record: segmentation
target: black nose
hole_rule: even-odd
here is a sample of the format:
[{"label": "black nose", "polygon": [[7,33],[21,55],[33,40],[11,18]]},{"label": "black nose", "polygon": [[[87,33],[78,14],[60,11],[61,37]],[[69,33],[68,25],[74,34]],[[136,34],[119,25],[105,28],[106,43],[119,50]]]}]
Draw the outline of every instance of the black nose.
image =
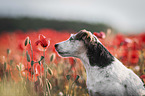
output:
[{"label": "black nose", "polygon": [[58,46],[58,44],[55,44],[55,48],[59,47]]}]

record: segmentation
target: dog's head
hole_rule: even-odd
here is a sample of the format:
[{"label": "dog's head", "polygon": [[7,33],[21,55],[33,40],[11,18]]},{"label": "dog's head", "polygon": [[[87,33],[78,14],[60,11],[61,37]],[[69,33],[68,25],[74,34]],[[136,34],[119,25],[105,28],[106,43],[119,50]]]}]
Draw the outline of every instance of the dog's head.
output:
[{"label": "dog's head", "polygon": [[85,30],[82,30],[80,31],[76,34],[72,34],[68,40],[61,42],[57,44],[55,44],[56,51],[62,56],[65,57],[77,57],[83,53],[86,52],[86,47],[90,45],[91,44],[95,44],[93,43],[97,42],[97,38],[90,32]]}]

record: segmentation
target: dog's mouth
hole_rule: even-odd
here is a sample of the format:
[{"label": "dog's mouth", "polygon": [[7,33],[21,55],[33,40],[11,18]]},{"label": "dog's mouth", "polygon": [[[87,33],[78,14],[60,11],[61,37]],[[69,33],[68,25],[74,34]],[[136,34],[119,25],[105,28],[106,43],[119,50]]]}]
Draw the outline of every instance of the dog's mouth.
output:
[{"label": "dog's mouth", "polygon": [[63,57],[65,57],[69,56],[70,53],[69,52],[65,52],[61,50],[58,48],[58,44],[55,44],[55,48],[59,55]]},{"label": "dog's mouth", "polygon": [[56,51],[60,54],[70,54],[68,52],[64,52]]},{"label": "dog's mouth", "polygon": [[57,50],[58,54],[64,57],[69,56],[69,52],[64,52]]}]

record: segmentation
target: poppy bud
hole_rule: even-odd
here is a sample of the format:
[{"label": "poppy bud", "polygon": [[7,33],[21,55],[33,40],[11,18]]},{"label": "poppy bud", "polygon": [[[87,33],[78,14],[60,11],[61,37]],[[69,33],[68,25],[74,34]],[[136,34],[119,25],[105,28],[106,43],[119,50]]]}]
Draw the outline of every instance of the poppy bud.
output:
[{"label": "poppy bud", "polygon": [[93,34],[98,38],[102,38],[103,40],[106,36],[104,32],[100,32],[100,33],[94,32]]},{"label": "poppy bud", "polygon": [[28,36],[25,40],[25,45],[26,47],[29,43],[29,38]]},{"label": "poppy bud", "polygon": [[30,62],[30,54],[29,56],[28,51],[26,51],[27,61]]},{"label": "poppy bud", "polygon": [[8,55],[12,52],[11,51],[10,49],[7,49],[7,53]]}]

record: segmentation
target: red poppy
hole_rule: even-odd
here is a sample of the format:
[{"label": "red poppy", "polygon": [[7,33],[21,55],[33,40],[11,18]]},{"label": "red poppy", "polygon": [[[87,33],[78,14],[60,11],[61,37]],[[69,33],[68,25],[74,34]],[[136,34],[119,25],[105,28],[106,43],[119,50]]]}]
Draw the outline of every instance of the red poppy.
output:
[{"label": "red poppy", "polygon": [[97,37],[103,39],[106,37],[106,36],[104,32],[99,32],[101,33],[94,32],[93,34]]},{"label": "red poppy", "polygon": [[145,83],[145,75],[141,75],[140,77]]},{"label": "red poppy", "polygon": [[78,76],[77,75],[76,68],[74,67],[71,69],[73,73],[72,75],[74,79]]},{"label": "red poppy", "polygon": [[132,50],[131,52],[130,50],[129,58],[129,62],[132,64],[137,64],[139,60],[139,54],[137,50]]},{"label": "red poppy", "polygon": [[75,65],[75,59],[73,58],[69,58],[69,62],[71,65],[71,67],[74,67]]},{"label": "red poppy", "polygon": [[120,47],[121,44],[123,44],[121,43],[125,41],[125,36],[121,34],[117,34],[114,39],[113,42],[113,44],[117,46],[118,47]]},{"label": "red poppy", "polygon": [[133,50],[137,50],[141,48],[139,44],[139,43],[138,39],[133,39],[133,42],[131,48]]},{"label": "red poppy", "polygon": [[142,44],[143,42],[145,45],[145,31],[143,34],[142,32],[139,36],[139,38]]},{"label": "red poppy", "polygon": [[36,46],[37,46],[38,50],[43,51],[45,50],[46,52],[46,50],[50,44],[50,42],[44,35],[40,34],[39,35],[39,40],[35,42]]},{"label": "red poppy", "polygon": [[119,55],[121,61],[126,65],[128,64],[128,54],[129,56],[128,52],[129,54],[128,50],[123,49]]},{"label": "red poppy", "polygon": [[31,81],[35,82],[39,79],[37,79],[37,75],[31,75],[31,73],[29,71],[25,70],[23,71],[21,71],[22,76],[24,76],[24,77],[29,79]]},{"label": "red poppy", "polygon": [[31,68],[31,64],[29,63],[26,69],[21,72],[22,76],[23,76],[27,78],[31,81],[37,81],[37,76],[43,75],[44,71],[43,65],[42,64],[40,65],[39,63],[35,63]]},{"label": "red poppy", "polygon": [[0,63],[3,64],[6,62],[6,57],[4,56],[0,56]]},{"label": "red poppy", "polygon": [[141,75],[140,77],[141,79],[145,79],[145,75]]},{"label": "red poppy", "polygon": [[120,42],[123,44],[121,45],[127,46],[127,45],[132,43],[132,40],[128,38],[125,38],[124,41]]}]

